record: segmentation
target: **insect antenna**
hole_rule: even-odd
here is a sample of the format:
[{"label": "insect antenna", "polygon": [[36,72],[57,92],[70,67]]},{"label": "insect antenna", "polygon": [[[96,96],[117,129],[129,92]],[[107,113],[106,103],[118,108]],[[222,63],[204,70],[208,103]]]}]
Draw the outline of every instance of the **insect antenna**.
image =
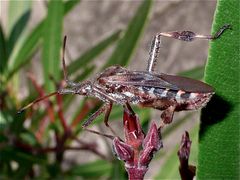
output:
[{"label": "insect antenna", "polygon": [[[41,97],[37,99],[20,109],[17,113],[19,114],[21,113],[28,108],[39,102],[48,98],[52,96],[54,96],[58,94],[70,93],[72,92],[67,92],[67,89],[60,89],[62,90],[58,90],[45,96]],[[65,54],[66,44],[67,36],[64,36],[63,44],[62,57],[62,62],[64,77],[64,79],[69,86],[75,86],[75,83],[69,81],[68,78],[66,69],[65,58]]]},{"label": "insect antenna", "polygon": [[62,59],[63,72],[64,76],[64,80],[68,83],[69,79],[68,81],[67,69],[66,71],[65,57],[65,53],[66,45],[67,36],[64,36],[63,44]]},{"label": "insect antenna", "polygon": [[54,96],[60,93],[56,92],[58,91],[51,93],[45,96],[39,98],[30,103],[22,108],[16,113],[20,114],[21,113],[28,108],[39,102],[52,96]]},{"label": "insect antenna", "polygon": [[79,83],[75,83],[69,80],[66,66],[65,59],[65,52],[66,46],[67,36],[64,36],[63,44],[62,59],[63,72],[64,76],[64,80],[67,84],[67,85],[71,87],[75,87],[80,85]]}]

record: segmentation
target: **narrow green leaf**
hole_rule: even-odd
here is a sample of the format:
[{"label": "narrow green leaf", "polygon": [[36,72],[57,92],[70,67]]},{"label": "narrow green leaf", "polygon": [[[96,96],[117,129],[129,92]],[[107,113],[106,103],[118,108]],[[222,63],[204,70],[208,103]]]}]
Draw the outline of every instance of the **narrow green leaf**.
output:
[{"label": "narrow green leaf", "polygon": [[192,69],[178,73],[178,75],[187,77],[199,80],[203,79],[204,75],[204,72],[205,66],[198,66],[200,67],[196,67]]},{"label": "narrow green leaf", "polygon": [[94,58],[95,58],[105,50],[110,45],[117,40],[118,40],[119,36],[121,31],[119,30],[118,30],[103,40],[93,47],[88,50],[82,55],[70,64],[67,68],[67,70],[69,73],[70,74],[74,73],[81,68],[87,67],[85,66],[94,60]]},{"label": "narrow green leaf", "polygon": [[[15,51],[17,53],[11,54],[8,66],[9,72],[7,76],[7,80],[11,78],[14,73],[17,72],[20,68],[30,62],[30,57],[31,57],[37,48],[39,44],[40,39],[42,38],[45,20],[45,19],[38,24],[24,40],[22,44],[16,51],[14,49],[14,53]],[[68,1],[64,3],[64,15],[66,15],[79,1],[80,0],[75,0],[73,1]]]},{"label": "narrow green leaf", "polygon": [[30,17],[31,12],[30,9],[26,9],[28,10],[22,14],[16,22],[13,27],[8,40],[7,45],[7,51],[8,55],[10,55],[16,43],[19,38],[19,36],[20,38],[22,33],[25,29],[27,24]]},{"label": "narrow green leaf", "polygon": [[95,65],[91,65],[93,66],[85,67],[85,68],[84,72],[77,76],[74,80],[74,82],[81,82],[82,81],[92,73],[96,67]]},{"label": "narrow green leaf", "polygon": [[60,79],[60,52],[62,45],[62,35],[63,13],[63,5],[62,1],[55,1],[53,0],[49,2],[48,7],[48,13],[47,18],[44,25],[44,36],[43,34],[44,39],[43,46],[42,61],[43,67],[44,83],[45,87],[49,92],[54,91],[54,83],[48,79],[50,75],[54,77],[57,81]]},{"label": "narrow green leaf", "polygon": [[111,169],[111,164],[109,162],[101,160],[96,160],[98,161],[91,162],[86,164],[78,165],[72,168],[67,174],[78,176],[80,176],[86,178],[94,178],[92,177],[99,178],[101,176],[105,175],[106,176],[110,173]]},{"label": "narrow green leaf", "polygon": [[17,53],[12,53],[9,59],[8,68],[9,72],[7,78],[8,79],[12,77],[14,73],[18,71],[21,67],[27,64],[30,60],[30,58],[37,48],[41,35],[42,37],[43,23],[44,25],[43,20],[41,23],[37,25],[29,35],[24,39],[21,47],[17,47],[19,48],[19,51],[12,51]]},{"label": "narrow green leaf", "polygon": [[29,145],[33,146],[37,145],[37,141],[35,136],[32,132],[28,131],[30,132],[22,132],[20,135],[21,140]]},{"label": "narrow green leaf", "polygon": [[143,32],[145,26],[152,2],[151,0],[145,0],[139,7],[133,18],[129,24],[126,31],[123,36],[119,41],[112,55],[104,66],[103,69],[111,65],[117,64],[122,66],[127,65],[133,54],[139,40],[142,32]]},{"label": "narrow green leaf", "polygon": [[112,166],[112,169],[109,179],[122,179],[120,180],[128,179],[128,176],[126,170],[125,170],[123,162],[118,159],[115,159]]},{"label": "narrow green leaf", "polygon": [[[26,13],[26,12],[30,10],[31,4],[33,2],[29,1],[9,1],[8,8],[8,23],[7,25],[8,35],[15,30],[12,29],[16,28],[16,24],[19,19],[19,17],[23,17],[21,16]],[[19,26],[19,28],[25,28],[20,26]],[[23,21],[22,23],[24,24]]]},{"label": "narrow green leaf", "polygon": [[43,154],[42,156],[38,156],[38,157],[29,153],[25,153],[17,149],[11,148],[12,147],[7,147],[3,149],[1,149],[0,153],[1,151],[1,156],[2,156],[1,158],[3,161],[14,160],[18,162],[25,162],[41,164],[45,164],[48,162],[44,159],[43,158]]},{"label": "narrow green leaf", "polygon": [[6,67],[7,61],[7,57],[6,44],[6,40],[5,35],[3,31],[1,23],[0,24],[0,74],[2,74],[3,70],[4,72]]},{"label": "narrow green leaf", "polygon": [[240,90],[240,73],[239,69],[240,65],[240,60],[239,56],[240,52],[240,36],[239,15],[240,1],[234,1],[220,0],[218,2],[212,29],[214,34],[219,28],[225,24],[229,24],[232,26],[232,30],[228,30],[218,39],[210,44],[210,48],[208,61],[205,73],[205,81],[213,86],[215,89],[216,94],[208,104],[206,108],[202,112],[201,120],[200,139],[199,156],[198,179],[240,179],[240,168],[239,159],[240,145],[239,147],[240,137],[239,115],[240,109],[240,98],[239,94]]},{"label": "narrow green leaf", "polygon": [[69,1],[65,1],[64,4],[64,15],[65,15],[73,9],[81,0],[67,0]]}]

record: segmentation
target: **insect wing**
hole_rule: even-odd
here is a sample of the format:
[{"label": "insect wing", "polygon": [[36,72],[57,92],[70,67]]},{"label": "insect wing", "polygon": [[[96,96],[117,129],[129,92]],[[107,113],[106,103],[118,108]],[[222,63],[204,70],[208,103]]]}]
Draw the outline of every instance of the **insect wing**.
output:
[{"label": "insect wing", "polygon": [[161,78],[161,74],[157,74],[141,71],[135,71],[131,72],[126,72],[122,74],[113,75],[108,77],[108,83],[115,84],[119,84],[127,86],[138,86],[158,88],[175,90],[179,90],[179,89],[176,85],[172,84]]},{"label": "insect wing", "polygon": [[187,92],[198,93],[210,93],[214,92],[214,89],[209,85],[203,82],[193,79],[185,77],[179,76],[169,75],[165,74],[161,74],[161,79],[171,84],[173,84],[179,88],[179,89]]}]

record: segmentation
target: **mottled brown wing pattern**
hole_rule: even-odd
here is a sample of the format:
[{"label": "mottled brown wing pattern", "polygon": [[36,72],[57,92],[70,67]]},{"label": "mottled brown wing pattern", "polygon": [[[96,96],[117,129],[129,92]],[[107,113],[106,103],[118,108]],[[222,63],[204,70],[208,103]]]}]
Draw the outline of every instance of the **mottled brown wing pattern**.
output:
[{"label": "mottled brown wing pattern", "polygon": [[123,73],[119,73],[115,75],[110,75],[112,76],[105,77],[106,83],[113,84],[119,84],[127,86],[140,86],[156,88],[168,89],[175,90],[180,90],[176,85],[172,84],[161,78],[161,74],[150,73],[145,71],[134,71],[128,72],[130,71],[126,71]]}]

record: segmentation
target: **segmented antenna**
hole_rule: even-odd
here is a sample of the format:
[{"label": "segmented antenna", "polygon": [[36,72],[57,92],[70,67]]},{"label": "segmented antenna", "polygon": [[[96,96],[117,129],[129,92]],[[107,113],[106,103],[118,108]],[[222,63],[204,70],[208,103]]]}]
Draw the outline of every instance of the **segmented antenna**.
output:
[{"label": "segmented antenna", "polygon": [[54,92],[52,93],[47,95],[39,98],[30,103],[24,107],[20,109],[17,113],[20,114],[21,113],[28,108],[41,101],[50,97],[58,94],[58,92]]},{"label": "segmented antenna", "polygon": [[65,59],[65,52],[66,46],[67,36],[64,36],[63,44],[62,57],[62,63],[63,69],[64,79],[66,82],[67,84],[69,82],[66,68]]},{"label": "segmented antenna", "polygon": [[75,83],[69,80],[66,66],[65,61],[65,52],[66,46],[67,36],[64,36],[63,46],[62,55],[62,64],[63,68],[64,80],[67,84],[67,85],[71,87],[75,87],[80,85],[80,83]]},{"label": "segmented antenna", "polygon": [[160,43],[161,45],[160,36],[159,34],[157,35],[156,35],[152,41],[150,50],[149,55],[148,63],[147,67],[147,71],[150,72],[154,71],[154,69],[156,65],[157,60],[159,55],[160,49]]},{"label": "segmented antenna", "polygon": [[[20,114],[21,113],[28,108],[41,101],[55,95],[59,94],[60,91],[56,91],[56,92],[51,93],[45,96],[39,98],[30,103],[22,108],[16,113]],[[64,56],[65,58],[65,51],[67,36],[64,36],[63,46],[62,57],[62,63],[64,76],[64,80],[65,80],[67,84],[71,84],[71,82],[69,82],[66,69],[65,61]]]}]

